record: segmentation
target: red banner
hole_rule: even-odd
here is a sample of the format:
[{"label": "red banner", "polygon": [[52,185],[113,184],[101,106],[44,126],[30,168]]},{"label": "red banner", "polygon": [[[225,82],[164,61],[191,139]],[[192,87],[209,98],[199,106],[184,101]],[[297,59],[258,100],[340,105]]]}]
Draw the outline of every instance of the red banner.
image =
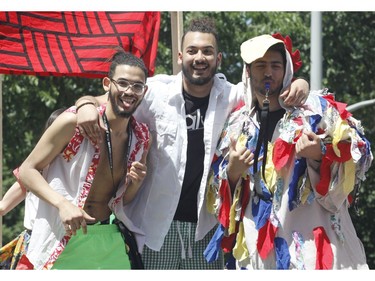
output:
[{"label": "red banner", "polygon": [[149,77],[154,74],[160,23],[160,12],[76,12],[0,12],[0,73],[8,74],[70,76],[75,76],[95,78],[101,78],[107,75],[109,67],[108,60],[114,52],[114,48],[120,46],[125,50],[130,52],[143,59],[149,70]]}]

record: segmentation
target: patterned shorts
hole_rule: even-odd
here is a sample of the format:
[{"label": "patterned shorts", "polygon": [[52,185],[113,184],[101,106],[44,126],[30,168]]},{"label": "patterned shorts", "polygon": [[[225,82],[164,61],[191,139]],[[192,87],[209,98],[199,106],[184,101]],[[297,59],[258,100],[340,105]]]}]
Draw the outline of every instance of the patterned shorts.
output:
[{"label": "patterned shorts", "polygon": [[218,269],[224,269],[224,262],[223,253],[220,252],[219,257],[216,261],[209,263],[206,260],[203,254],[215,231],[213,228],[202,240],[195,242],[194,240],[197,223],[173,221],[169,230],[165,238],[164,243],[160,251],[154,251],[145,246],[143,250],[142,256],[145,268],[145,269],[166,270],[185,269],[198,270],[211,269],[209,270]]}]

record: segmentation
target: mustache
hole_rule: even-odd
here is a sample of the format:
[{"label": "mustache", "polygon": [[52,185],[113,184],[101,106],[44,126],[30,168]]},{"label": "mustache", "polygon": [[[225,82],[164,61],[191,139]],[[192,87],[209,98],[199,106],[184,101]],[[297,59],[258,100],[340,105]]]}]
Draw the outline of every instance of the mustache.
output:
[{"label": "mustache", "polygon": [[208,63],[204,62],[194,62],[192,65],[193,67],[198,66],[208,66]]},{"label": "mustache", "polygon": [[270,84],[269,85],[273,82],[275,81],[271,78],[266,78],[262,80],[262,81],[266,87],[266,84]]}]

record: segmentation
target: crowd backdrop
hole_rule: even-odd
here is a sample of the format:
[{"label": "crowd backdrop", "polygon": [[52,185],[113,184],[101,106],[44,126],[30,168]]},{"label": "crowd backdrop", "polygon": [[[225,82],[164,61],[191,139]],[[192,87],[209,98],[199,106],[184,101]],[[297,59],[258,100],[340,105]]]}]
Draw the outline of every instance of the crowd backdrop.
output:
[{"label": "crowd backdrop", "polygon": [[[85,94],[98,95],[103,93],[100,78],[63,77],[6,74],[3,81],[3,195],[14,181],[12,170],[21,164],[39,139],[46,121],[51,112],[58,108],[73,105],[78,98]],[[336,99],[349,105],[375,98],[375,20],[375,12],[342,12],[322,12],[322,37],[323,73],[322,87],[327,88],[336,95]],[[279,32],[284,36],[289,35],[293,42],[293,48],[300,49],[303,65],[297,76],[310,80],[310,43],[311,12],[183,12],[183,24],[187,24],[192,17],[207,16],[215,19],[219,33],[219,47],[223,54],[223,61],[219,69],[233,83],[240,82],[242,73],[242,62],[240,56],[240,44],[248,38],[262,34]],[[364,245],[367,256],[369,267],[375,270],[375,180],[374,173],[375,169],[371,168],[367,175],[367,180],[361,185],[358,209],[351,208],[350,211],[358,234]],[[171,17],[169,12],[161,12],[160,30],[155,69],[155,74],[162,73],[172,74],[172,50],[178,49],[178,46],[172,46],[171,29]],[[3,245],[17,236],[23,229],[24,205],[20,205],[3,217]],[[375,137],[375,109],[373,105],[357,109],[352,115],[362,122],[367,137],[373,145],[372,150],[374,155]]]}]

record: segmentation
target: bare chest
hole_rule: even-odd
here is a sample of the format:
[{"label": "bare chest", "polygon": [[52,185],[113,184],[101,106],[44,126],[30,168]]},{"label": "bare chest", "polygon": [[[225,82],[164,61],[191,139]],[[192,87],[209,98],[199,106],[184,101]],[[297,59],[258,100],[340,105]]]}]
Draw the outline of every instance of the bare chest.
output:
[{"label": "bare chest", "polygon": [[88,213],[96,218],[99,217],[105,219],[110,213],[108,205],[109,202],[116,192],[119,185],[124,182],[126,176],[127,170],[128,139],[126,135],[124,136],[115,136],[111,138],[111,142],[110,144],[105,141],[100,144],[100,158],[92,185],[85,204],[85,210],[90,212]]}]

